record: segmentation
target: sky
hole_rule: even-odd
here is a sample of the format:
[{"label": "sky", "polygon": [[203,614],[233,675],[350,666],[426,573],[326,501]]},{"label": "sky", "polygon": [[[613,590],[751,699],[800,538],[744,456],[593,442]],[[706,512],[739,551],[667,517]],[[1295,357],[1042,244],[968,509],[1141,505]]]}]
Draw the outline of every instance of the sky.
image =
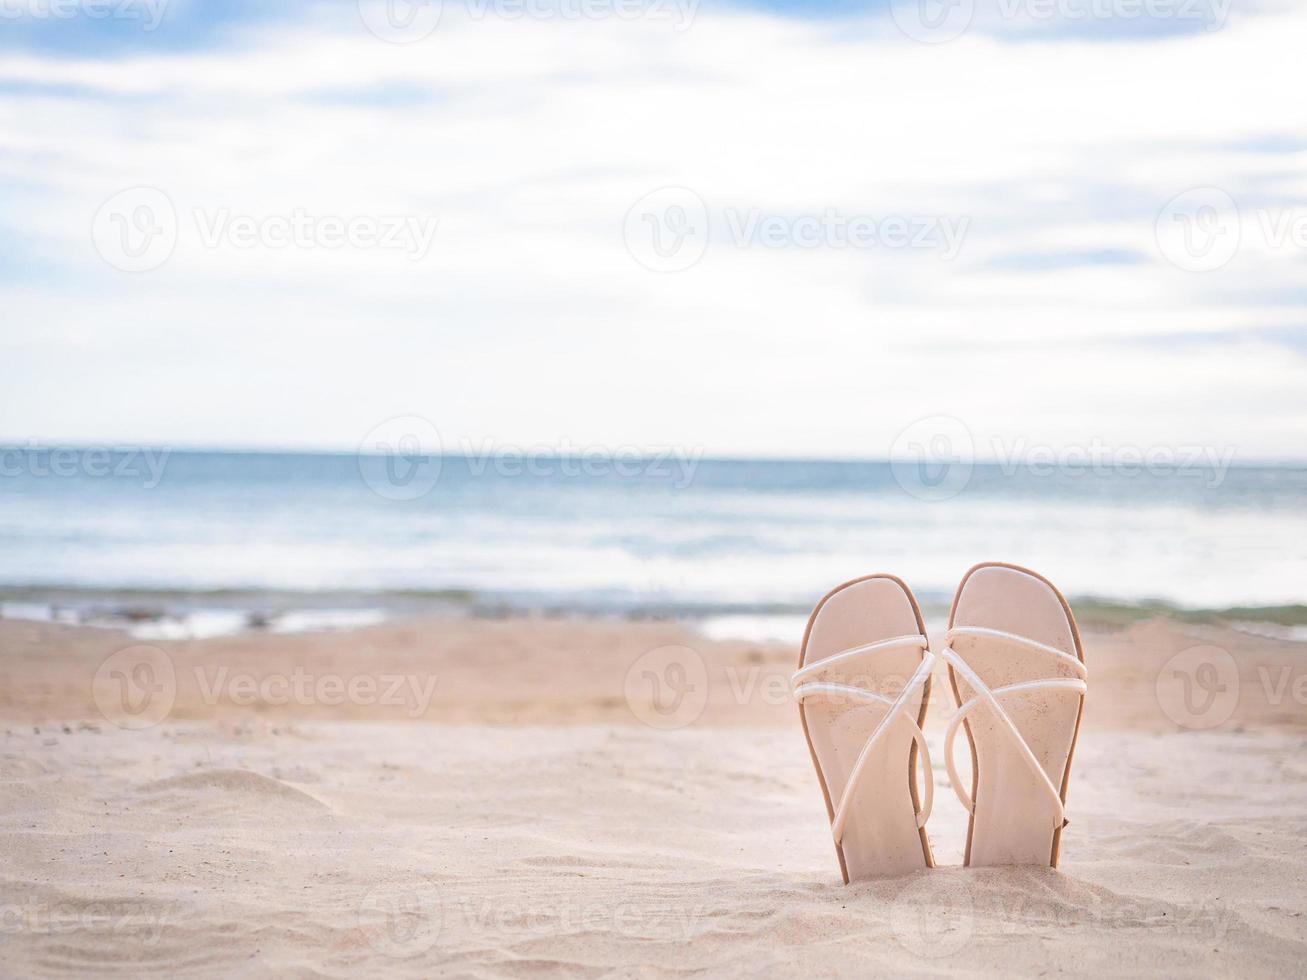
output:
[{"label": "sky", "polygon": [[886,457],[912,432],[962,429],[985,457],[1025,447],[1208,447],[1246,461],[1307,458],[1307,119],[1300,70],[1307,5],[1249,0],[896,0],[871,4],[657,0],[509,0],[256,3],[189,0],[0,0],[0,442],[355,450],[391,418],[419,418],[448,453],[483,447],[677,447],[712,456]]}]

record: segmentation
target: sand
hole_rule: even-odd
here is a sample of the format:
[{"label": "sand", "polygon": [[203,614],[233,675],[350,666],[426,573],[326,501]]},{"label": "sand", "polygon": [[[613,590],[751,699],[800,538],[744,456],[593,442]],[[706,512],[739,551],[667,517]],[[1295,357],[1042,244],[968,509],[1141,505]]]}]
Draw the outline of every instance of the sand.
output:
[{"label": "sand", "polygon": [[[1068,974],[1300,976],[1307,956],[1307,709],[1301,644],[1155,620],[1118,633],[1087,632],[1091,698],[1074,769],[1062,869],[960,869],[966,821],[938,765],[936,807],[929,828],[941,869],[848,887],[841,884],[817,784],[784,683],[796,652],[787,646],[708,642],[678,624],[595,621],[449,621],[394,624],[349,632],[138,645],[119,632],[0,620],[0,973],[21,976],[143,975],[692,976]],[[937,748],[948,709],[945,695],[934,699],[928,733]],[[1182,674],[1205,682],[1184,702]]]}]

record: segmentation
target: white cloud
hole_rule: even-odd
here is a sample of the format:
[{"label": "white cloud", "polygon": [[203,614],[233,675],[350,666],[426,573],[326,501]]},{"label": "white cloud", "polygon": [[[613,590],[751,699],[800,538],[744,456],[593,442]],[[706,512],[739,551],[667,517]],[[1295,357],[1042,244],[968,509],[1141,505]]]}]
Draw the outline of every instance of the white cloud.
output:
[{"label": "white cloud", "polygon": [[[350,447],[380,419],[406,411],[430,416],[451,444],[488,437],[526,443],[684,444],[724,453],[883,455],[903,425],[925,414],[955,414],[983,437],[1236,444],[1242,457],[1304,454],[1306,357],[1271,345],[1265,328],[1304,329],[1306,252],[1259,240],[1257,209],[1286,210],[1303,199],[1307,138],[1295,65],[1307,10],[1232,21],[1223,31],[1156,40],[1003,42],[978,34],[933,47],[885,35],[847,36],[841,24],[703,11],[679,34],[666,21],[477,19],[449,8],[430,39],[404,46],[381,43],[359,25],[294,29],[270,24],[237,47],[100,60],[24,55],[0,61],[0,143],[8,253],[30,256],[0,282],[0,353],[12,370],[0,399],[1,437]],[[262,220],[301,211],[318,218],[409,216],[440,221],[423,260],[381,249],[205,247],[194,213],[221,210]],[[930,250],[737,247],[730,239],[727,209],[780,217],[967,218],[961,254],[947,262]],[[1244,248],[1218,272],[1186,273],[1159,254],[1153,222],[1166,201],[1190,187],[1224,187],[1243,207]],[[137,184],[164,189],[179,214],[177,249],[159,270],[126,275],[103,263],[91,244],[91,218],[110,195]],[[704,258],[684,272],[649,273],[622,244],[622,218],[640,196],[665,185],[690,187],[705,201],[713,231]],[[1300,141],[1297,153],[1250,150],[1270,137]],[[1205,333],[1213,343],[1165,345],[1160,338]]]}]

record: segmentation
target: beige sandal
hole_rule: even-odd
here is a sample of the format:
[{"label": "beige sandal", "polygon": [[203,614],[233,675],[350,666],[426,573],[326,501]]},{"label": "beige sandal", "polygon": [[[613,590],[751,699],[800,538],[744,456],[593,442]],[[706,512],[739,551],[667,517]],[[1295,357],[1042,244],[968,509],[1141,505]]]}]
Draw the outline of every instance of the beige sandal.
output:
[{"label": "beige sandal", "polygon": [[[1063,595],[1042,576],[1014,565],[987,563],[973,567],[965,576],[955,596],[941,657],[947,664],[957,710],[945,736],[945,761],[954,790],[970,814],[965,865],[1033,865],[1057,866],[1065,817],[1066,792],[1087,689],[1083,649],[1072,613]],[[965,727],[972,752],[971,792],[967,794],[953,763],[954,740],[959,726]]]},{"label": "beige sandal", "polygon": [[[821,599],[809,620],[793,685],[802,724],[823,793],[844,881],[906,873],[934,865],[924,825],[932,807],[933,785],[928,751],[922,731],[935,656],[929,652],[921,613],[913,595],[902,581],[890,575],[874,575],[844,583]],[[915,778],[918,752],[924,767],[924,806],[920,803]]]}]

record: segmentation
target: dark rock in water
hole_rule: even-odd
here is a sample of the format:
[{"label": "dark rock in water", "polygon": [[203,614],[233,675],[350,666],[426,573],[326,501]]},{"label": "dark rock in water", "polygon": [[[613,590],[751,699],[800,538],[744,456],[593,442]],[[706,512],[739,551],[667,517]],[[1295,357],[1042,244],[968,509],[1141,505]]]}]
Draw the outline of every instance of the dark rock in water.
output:
[{"label": "dark rock in water", "polygon": [[252,611],[247,614],[246,621],[246,627],[250,629],[266,629],[271,626],[276,617],[275,613],[270,613],[262,611]]},{"label": "dark rock in water", "polygon": [[164,610],[156,608],[135,606],[117,608],[113,612],[113,617],[124,619],[130,622],[156,622],[165,618],[166,614]]}]

